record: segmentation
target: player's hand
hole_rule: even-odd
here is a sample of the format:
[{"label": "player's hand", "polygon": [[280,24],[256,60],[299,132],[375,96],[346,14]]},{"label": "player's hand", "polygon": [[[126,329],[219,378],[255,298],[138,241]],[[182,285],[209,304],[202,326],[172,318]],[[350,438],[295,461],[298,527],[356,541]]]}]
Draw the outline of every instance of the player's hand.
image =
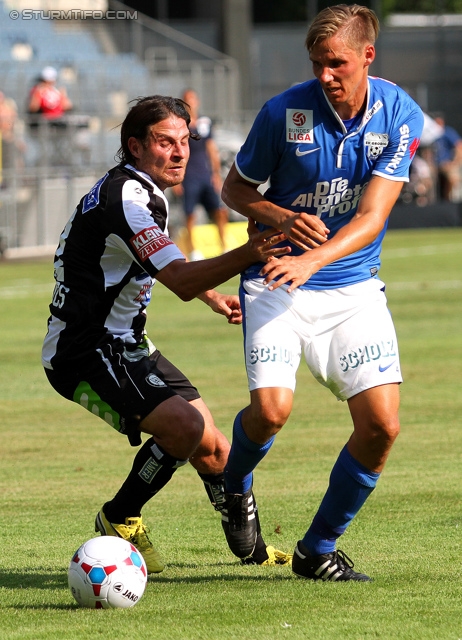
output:
[{"label": "player's hand", "polygon": [[242,323],[242,312],[238,295],[232,295],[222,294],[212,290],[210,290],[199,296],[214,312],[225,316],[230,324],[238,325]]},{"label": "player's hand", "polygon": [[303,212],[295,217],[289,218],[281,224],[281,229],[289,239],[294,244],[304,250],[308,250],[316,247],[324,243],[328,238],[329,230],[321,219],[314,215]]},{"label": "player's hand", "polygon": [[304,254],[301,256],[285,256],[279,259],[271,258],[265,266],[260,270],[260,275],[264,276],[264,281],[268,286],[268,290],[274,290],[285,284],[289,284],[287,291],[289,293],[308,280],[318,269],[315,262],[306,258],[311,254]]},{"label": "player's hand", "polygon": [[249,218],[247,230],[249,237],[248,246],[255,258],[255,262],[265,262],[273,257],[282,256],[291,252],[290,247],[277,247],[276,245],[286,239],[286,235],[273,228],[267,229],[262,232],[258,232],[255,222]]}]

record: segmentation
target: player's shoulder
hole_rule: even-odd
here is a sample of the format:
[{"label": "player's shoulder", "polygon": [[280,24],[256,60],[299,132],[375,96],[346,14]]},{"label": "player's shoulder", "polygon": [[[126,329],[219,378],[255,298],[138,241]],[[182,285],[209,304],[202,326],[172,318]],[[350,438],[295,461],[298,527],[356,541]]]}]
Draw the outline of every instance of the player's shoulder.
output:
[{"label": "player's shoulder", "polygon": [[306,102],[318,98],[320,83],[316,80],[308,80],[308,81],[297,83],[293,85],[281,93],[274,96],[267,101],[266,104],[271,107],[275,107],[289,105],[298,101]]},{"label": "player's shoulder", "polygon": [[279,117],[285,120],[287,109],[296,110],[314,109],[319,105],[320,89],[320,83],[316,80],[310,80],[305,82],[295,84],[283,92],[269,99],[264,105],[261,111],[262,114],[267,114],[272,119]]},{"label": "player's shoulder", "polygon": [[108,193],[114,173],[114,169],[111,169],[102,176],[97,181],[87,193],[82,198],[80,202],[81,214],[87,214],[92,210],[97,208],[100,210],[105,208],[108,198]]},{"label": "player's shoulder", "polygon": [[112,181],[115,188],[134,191],[135,194],[141,193],[141,191],[146,191],[150,193],[161,193],[161,191],[147,174],[136,169],[128,163],[122,163],[115,168]]},{"label": "player's shoulder", "polygon": [[135,178],[134,173],[129,169],[129,165],[124,163],[120,163],[109,170],[104,177],[105,181],[105,185],[107,189],[121,189],[124,183]]},{"label": "player's shoulder", "polygon": [[414,100],[403,88],[391,81],[380,77],[369,76],[369,82],[371,89],[371,94],[373,103],[377,99],[381,99],[385,106],[391,105],[395,107],[404,107],[408,109],[421,109]]},{"label": "player's shoulder", "polygon": [[114,214],[124,209],[123,204],[132,201],[138,201],[146,204],[158,194],[163,193],[154,184],[147,175],[138,173],[130,164],[122,163],[109,170],[106,174],[93,189],[98,188],[98,200],[100,207]]}]

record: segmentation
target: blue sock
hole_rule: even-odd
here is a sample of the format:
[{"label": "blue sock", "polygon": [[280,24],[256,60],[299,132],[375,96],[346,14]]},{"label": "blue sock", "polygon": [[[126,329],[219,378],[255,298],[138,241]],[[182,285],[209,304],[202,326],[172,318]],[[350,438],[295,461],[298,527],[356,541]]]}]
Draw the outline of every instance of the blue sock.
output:
[{"label": "blue sock", "polygon": [[380,474],[369,470],[353,458],[345,446],[341,452],[331,472],[329,487],[311,524],[302,541],[305,546],[312,555],[318,555],[334,551],[337,538],[342,535],[375,487]]},{"label": "blue sock", "polygon": [[239,494],[244,494],[251,488],[252,484],[253,471],[258,464],[264,457],[273,443],[275,436],[271,437],[269,441],[263,445],[250,440],[244,432],[241,419],[243,410],[236,415],[233,427],[233,435],[231,448],[226,466],[224,471],[226,492],[230,493]]}]

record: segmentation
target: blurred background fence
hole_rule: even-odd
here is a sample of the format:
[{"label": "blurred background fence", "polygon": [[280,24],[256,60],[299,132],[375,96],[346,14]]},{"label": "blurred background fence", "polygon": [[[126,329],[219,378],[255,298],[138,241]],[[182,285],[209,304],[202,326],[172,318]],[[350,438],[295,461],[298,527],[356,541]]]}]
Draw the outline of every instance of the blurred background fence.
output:
[{"label": "blurred background fence", "polygon": [[[0,0],[0,93],[15,111],[13,127],[2,131],[0,175],[0,252],[7,256],[48,252],[56,243],[59,233],[80,198],[108,168],[114,164],[119,142],[119,128],[131,101],[137,97],[156,93],[180,96],[186,87],[193,87],[201,97],[202,111],[214,120],[224,173],[230,165],[259,108],[266,99],[293,84],[313,77],[305,47],[306,24],[254,25],[249,35],[247,67],[243,70],[241,61],[217,49],[216,24],[206,21],[177,24],[177,28],[145,16],[119,2],[102,0],[87,3],[93,13],[111,10],[115,19],[50,19],[49,3],[36,1],[25,4],[44,7],[25,14],[20,0]],[[428,16],[419,23],[404,16],[385,22],[377,46],[377,58],[370,72],[402,85],[427,112],[445,112],[446,122],[462,131],[462,16]],[[27,105],[30,91],[45,66],[53,66],[58,72],[57,85],[65,87],[74,107],[57,128],[28,114]],[[172,199],[172,223],[181,225],[179,205]],[[437,198],[434,186],[420,204],[429,205]],[[407,204],[419,204],[418,193],[407,193]],[[456,202],[461,200],[460,188],[453,197]],[[250,76],[250,85],[243,82],[243,76]]]}]

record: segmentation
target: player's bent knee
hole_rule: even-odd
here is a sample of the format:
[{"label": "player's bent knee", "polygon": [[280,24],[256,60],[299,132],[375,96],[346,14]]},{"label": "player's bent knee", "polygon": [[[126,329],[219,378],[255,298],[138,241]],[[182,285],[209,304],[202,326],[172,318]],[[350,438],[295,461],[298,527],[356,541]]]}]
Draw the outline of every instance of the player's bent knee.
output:
[{"label": "player's bent knee", "polygon": [[262,433],[267,434],[268,438],[276,434],[282,428],[289,418],[292,409],[293,393],[290,389],[284,388],[265,388],[255,390],[251,392],[251,401],[249,411],[249,421],[244,414],[245,426],[247,427],[249,422]]},{"label": "player's bent knee", "polygon": [[141,424],[142,430],[153,435],[157,442],[171,455],[185,459],[192,455],[200,443],[204,432],[204,420],[200,412],[180,397],[176,396],[164,402],[146,417]]},{"label": "player's bent knee", "polygon": [[400,424],[398,420],[395,421],[387,425],[387,437],[391,445],[392,444],[393,444],[400,432]]},{"label": "player's bent knee", "polygon": [[193,446],[195,450],[200,443],[202,438],[203,433],[204,425],[202,418],[197,416],[189,418],[184,422],[179,423],[179,429],[181,434],[181,438],[185,440],[190,442],[192,447]]},{"label": "player's bent knee", "polygon": [[262,407],[260,406],[258,410],[252,413],[252,418],[254,425],[259,427],[260,430],[270,435],[271,436],[278,432],[284,425],[289,417],[290,413],[281,408],[268,406],[269,407]]},{"label": "player's bent knee", "polygon": [[391,447],[398,436],[400,431],[400,424],[397,419],[385,422],[372,424],[368,430],[369,438],[373,447],[375,443],[375,446],[381,449],[388,449]]}]

